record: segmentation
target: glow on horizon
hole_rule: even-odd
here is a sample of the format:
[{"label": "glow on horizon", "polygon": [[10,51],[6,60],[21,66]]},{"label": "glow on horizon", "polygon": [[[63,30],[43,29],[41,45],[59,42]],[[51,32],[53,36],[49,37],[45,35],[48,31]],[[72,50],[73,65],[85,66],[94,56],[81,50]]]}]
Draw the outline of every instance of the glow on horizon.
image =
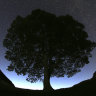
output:
[{"label": "glow on horizon", "polygon": [[[78,73],[72,77],[71,78],[67,78],[66,76],[63,78],[55,78],[57,77],[51,78],[50,82],[51,80],[50,84],[51,82],[51,86],[55,89],[66,88],[71,87],[76,84],[77,84],[82,81],[89,79],[92,77],[92,74],[88,74],[85,76],[82,75],[86,73],[83,69],[85,69],[86,71],[87,66],[81,70],[83,71],[79,73]],[[6,76],[10,79],[15,86],[15,87],[20,88],[26,89],[37,90],[43,90],[43,83],[41,82],[33,83],[29,83],[31,82],[26,81],[26,76],[19,76],[14,72],[9,72],[6,70],[7,71],[3,71]]]},{"label": "glow on horizon", "polygon": [[[51,78],[51,84],[54,89],[66,88],[71,87],[76,84],[77,84],[82,81],[83,81],[84,77],[80,78],[79,73],[78,73],[76,77],[74,74],[74,76],[70,78],[64,77],[66,78]],[[25,78],[26,77],[20,76],[16,76],[16,73],[15,76],[17,78],[12,77],[14,78],[10,77],[12,78],[10,79],[15,86],[15,87],[20,88],[26,89],[37,90],[43,90],[43,83],[42,82],[32,83],[26,81]],[[87,81],[87,78],[86,79]]]},{"label": "glow on horizon", "polygon": [[[77,74],[70,78],[67,78],[66,76],[63,78],[55,78],[57,77],[51,78],[50,82],[52,87],[55,89],[66,88],[71,87],[76,84],[77,84],[82,81],[92,78],[93,73],[96,71],[96,62],[95,64],[96,60],[95,57],[96,47],[94,51],[92,51],[93,57],[89,59],[90,63],[89,64],[84,66],[81,70],[81,72],[77,73]],[[3,55],[0,61],[0,68],[3,72],[12,82],[15,86],[16,87],[26,89],[38,90],[42,90],[43,88],[43,83],[41,82],[33,83],[29,83],[31,82],[26,81],[26,76],[19,75],[19,76],[14,72],[10,72],[6,70],[7,66],[11,63],[5,59]]]}]

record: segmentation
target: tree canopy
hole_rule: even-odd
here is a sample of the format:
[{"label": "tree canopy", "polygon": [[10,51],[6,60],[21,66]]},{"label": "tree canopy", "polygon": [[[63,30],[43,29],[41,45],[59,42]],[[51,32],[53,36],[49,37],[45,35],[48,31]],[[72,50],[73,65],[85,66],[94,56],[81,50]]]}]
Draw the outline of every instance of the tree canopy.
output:
[{"label": "tree canopy", "polygon": [[84,26],[84,25],[75,20],[72,16],[68,15],[64,16],[57,16],[51,13],[49,13],[39,9],[33,11],[31,11],[33,12],[29,15],[25,17],[17,16],[15,20],[12,22],[11,26],[8,30],[8,32],[3,42],[4,47],[8,48],[7,49],[6,54],[5,56],[7,60],[11,61],[11,63],[8,67],[8,70],[11,71],[15,71],[18,75],[21,74],[26,75],[27,73],[28,77],[27,80],[31,82],[35,82],[39,80],[44,80],[44,71],[47,70],[47,76],[49,73],[49,77],[55,77],[53,76],[59,77],[63,77],[66,75],[69,77],[74,75],[75,73],[80,72],[81,69],[84,65],[89,63],[89,57],[91,57],[91,52],[96,45],[95,42],[88,40],[88,35],[86,31],[85,33]]}]

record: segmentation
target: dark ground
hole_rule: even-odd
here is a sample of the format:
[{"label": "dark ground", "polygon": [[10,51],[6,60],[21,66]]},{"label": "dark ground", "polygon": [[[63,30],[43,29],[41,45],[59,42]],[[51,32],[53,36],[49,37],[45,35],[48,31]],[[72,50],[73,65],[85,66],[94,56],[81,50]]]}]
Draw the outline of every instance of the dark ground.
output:
[{"label": "dark ground", "polygon": [[89,91],[91,90],[87,90],[85,89],[84,91],[75,89],[62,89],[48,92],[46,92],[39,90],[32,90],[18,89],[7,91],[9,90],[4,90],[0,92],[0,94],[3,94],[1,95],[0,96],[96,96],[96,87],[95,90],[91,91],[93,90]]}]

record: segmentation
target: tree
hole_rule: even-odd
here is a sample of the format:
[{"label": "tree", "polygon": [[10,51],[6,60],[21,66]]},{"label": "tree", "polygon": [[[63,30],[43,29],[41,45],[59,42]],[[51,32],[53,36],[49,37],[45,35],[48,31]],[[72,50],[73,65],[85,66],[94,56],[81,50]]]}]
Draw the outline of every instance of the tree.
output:
[{"label": "tree", "polygon": [[50,84],[50,77],[55,77],[53,76],[60,77],[64,77],[66,74],[69,78],[75,74],[80,71],[80,70],[84,65],[89,63],[89,62],[88,58],[91,57],[91,52],[95,46],[95,42],[93,42],[87,39],[88,38],[88,34],[84,31],[84,25],[73,19],[73,17],[68,15],[64,16],[61,16],[57,17],[53,14],[38,9],[33,11],[31,11],[33,12],[29,15],[25,17],[17,16],[16,18],[11,25],[11,26],[8,30],[8,32],[3,42],[4,47],[8,48],[7,49],[5,57],[12,63],[8,66],[8,71],[15,71],[19,76],[19,74],[28,75],[27,80],[31,82],[35,82],[39,80],[43,81],[44,86],[44,90],[51,90],[52,88]]},{"label": "tree", "polygon": [[93,78],[96,79],[96,70],[93,75]]}]

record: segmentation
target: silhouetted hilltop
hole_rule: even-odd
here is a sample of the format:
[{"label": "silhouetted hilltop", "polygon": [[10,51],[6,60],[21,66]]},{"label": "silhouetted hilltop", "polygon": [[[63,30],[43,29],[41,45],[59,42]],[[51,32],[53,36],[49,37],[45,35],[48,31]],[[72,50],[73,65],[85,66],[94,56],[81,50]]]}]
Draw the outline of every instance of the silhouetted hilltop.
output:
[{"label": "silhouetted hilltop", "polygon": [[80,84],[77,84],[70,88],[60,89],[59,91],[63,92],[64,90],[67,94],[68,93],[69,96],[79,96],[77,95],[82,96],[96,96],[96,71],[93,75],[93,77],[91,79],[87,80],[84,81],[79,83]]},{"label": "silhouetted hilltop", "polygon": [[76,87],[81,88],[92,88],[93,90],[94,86],[96,89],[96,71],[93,75],[93,77],[91,79],[87,80],[84,81],[79,83],[79,84],[73,86],[72,88],[76,88],[74,87],[78,88]]},{"label": "silhouetted hilltop", "polygon": [[[0,71],[0,90],[10,89],[11,88],[15,88],[14,84],[5,76],[1,70]],[[1,86],[2,86],[2,87],[1,88]]]}]

